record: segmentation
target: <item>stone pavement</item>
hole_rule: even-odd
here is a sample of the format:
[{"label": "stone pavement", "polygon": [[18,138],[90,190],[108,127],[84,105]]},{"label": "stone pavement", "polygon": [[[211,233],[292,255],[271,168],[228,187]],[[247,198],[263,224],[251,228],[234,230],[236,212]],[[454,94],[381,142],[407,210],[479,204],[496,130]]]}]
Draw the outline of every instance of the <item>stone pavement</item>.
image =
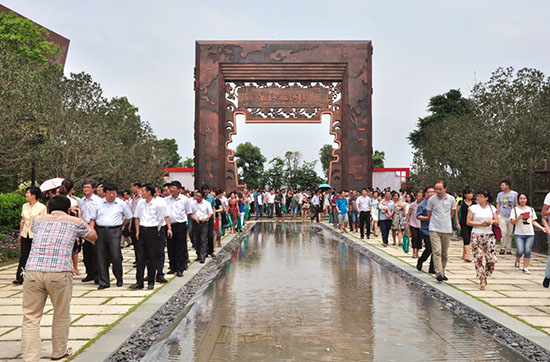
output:
[{"label": "stone pavement", "polygon": [[[131,266],[135,258],[133,248],[122,248],[123,260],[124,283],[123,287],[116,287],[116,281],[111,273],[111,287],[104,290],[97,290],[97,286],[92,282],[82,283],[81,281],[85,276],[82,259],[79,263],[79,268],[82,274],[74,277],[73,295],[71,303],[71,314],[72,318],[69,337],[69,346],[73,348],[74,353],[84,350],[91,342],[125,317],[133,307],[142,302],[162,288],[163,284],[155,283],[155,289],[133,291],[128,288],[135,282],[135,269]],[[11,283],[15,278],[17,264],[12,264],[0,268],[0,361],[20,361],[21,355],[21,327],[23,318],[22,311],[22,286],[16,286]],[[42,358],[49,361],[51,356],[51,329],[53,313],[53,308],[48,297],[41,323],[42,353]],[[177,277],[173,275],[165,275],[170,284]],[[195,254],[189,243],[190,257],[194,261]],[[165,272],[168,272],[168,257],[166,257]],[[184,277],[190,272],[186,270]]]},{"label": "stone pavement", "polygon": [[[446,274],[450,280],[446,283],[469,295],[473,296],[491,306],[504,312],[520,321],[538,329],[550,335],[550,289],[543,288],[541,284],[544,278],[547,256],[542,254],[532,253],[532,258],[529,267],[531,274],[525,274],[520,270],[514,268],[515,255],[499,255],[492,277],[488,279],[486,290],[479,290],[479,282],[476,278],[475,266],[473,262],[468,263],[461,260],[463,242],[461,241],[450,241],[449,258]],[[372,237],[363,241],[376,248],[416,268],[417,259],[412,259],[412,249],[407,255],[400,247],[392,245],[392,238],[390,233],[388,248],[382,246],[380,235],[376,238]],[[423,265],[423,271],[427,273],[429,261]],[[359,239],[359,233],[351,233],[351,235]]]}]

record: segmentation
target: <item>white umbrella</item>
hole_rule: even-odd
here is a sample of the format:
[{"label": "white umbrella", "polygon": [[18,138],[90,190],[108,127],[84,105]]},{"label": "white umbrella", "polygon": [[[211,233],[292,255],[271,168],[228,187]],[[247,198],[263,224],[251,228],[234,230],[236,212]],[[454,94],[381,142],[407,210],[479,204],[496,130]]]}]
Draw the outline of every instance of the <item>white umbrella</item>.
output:
[{"label": "white umbrella", "polygon": [[63,178],[55,178],[44,181],[40,186],[40,190],[43,192],[50,190],[55,189],[61,186],[61,185],[64,180]]}]

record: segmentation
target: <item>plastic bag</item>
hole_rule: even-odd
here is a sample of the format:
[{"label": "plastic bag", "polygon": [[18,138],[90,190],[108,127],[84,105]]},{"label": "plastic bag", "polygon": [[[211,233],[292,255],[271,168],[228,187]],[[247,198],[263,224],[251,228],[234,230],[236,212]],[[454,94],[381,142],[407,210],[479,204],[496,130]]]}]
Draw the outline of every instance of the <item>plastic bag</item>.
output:
[{"label": "plastic bag", "polygon": [[408,253],[409,251],[409,238],[407,230],[403,236],[402,248],[405,253]]}]

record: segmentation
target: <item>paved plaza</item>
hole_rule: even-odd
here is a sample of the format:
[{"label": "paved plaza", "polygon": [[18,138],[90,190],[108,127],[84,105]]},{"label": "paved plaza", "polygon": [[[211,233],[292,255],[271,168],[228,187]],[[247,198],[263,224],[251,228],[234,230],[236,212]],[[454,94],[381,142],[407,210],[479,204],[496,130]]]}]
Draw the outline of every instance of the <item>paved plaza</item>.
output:
[{"label": "paved plaza", "polygon": [[[531,274],[527,275],[514,268],[514,255],[499,256],[495,271],[485,291],[479,290],[473,263],[463,262],[460,258],[462,246],[462,241],[452,241],[448,269],[449,284],[462,292],[474,297],[530,326],[534,327],[550,335],[550,290],[542,288],[541,284],[547,259],[545,255],[534,253],[530,267]],[[71,310],[72,318],[69,344],[76,353],[84,350],[93,342],[132,312],[139,303],[145,303],[139,309],[146,307],[148,298],[164,288],[176,291],[200,269],[201,265],[193,263],[182,279],[167,275],[169,281],[167,285],[155,284],[155,290],[132,291],[127,288],[135,282],[135,270],[132,266],[134,255],[132,248],[124,248],[123,252],[124,258],[124,286],[119,288],[112,281],[111,288],[99,291],[94,283],[81,283],[83,275],[75,276]],[[16,361],[20,360],[21,352],[20,344],[22,317],[22,286],[16,286],[11,283],[15,275],[16,264],[0,267],[0,356],[0,360]],[[41,324],[42,348],[42,356],[48,360],[51,355],[51,340],[52,304],[47,302]],[[411,253],[405,254],[401,248],[392,245],[390,235],[390,247],[382,248],[380,237],[363,241],[374,247],[414,267],[417,261],[411,257]],[[223,240],[224,245],[233,238],[229,237]],[[359,240],[357,233],[349,235]],[[80,263],[81,272],[85,269]],[[429,268],[426,262],[424,270]],[[195,254],[191,252],[193,260]]]},{"label": "paved plaza", "polygon": [[[468,263],[461,260],[463,242],[459,241],[451,241],[448,266],[446,272],[449,279],[446,283],[502,311],[531,326],[550,334],[550,290],[543,288],[541,284],[544,277],[547,256],[539,253],[532,253],[532,258],[529,267],[531,274],[525,274],[520,270],[514,268],[515,255],[498,255],[498,260],[492,277],[488,279],[485,292],[479,289],[479,282],[476,278],[475,266],[473,262]],[[417,259],[412,259],[412,249],[407,255],[400,247],[392,245],[392,239],[390,234],[390,243],[389,247],[382,247],[380,235],[376,238],[364,239],[366,243],[379,249],[416,268]],[[423,265],[423,271],[428,272],[429,260]],[[358,238],[358,233],[352,235]]]}]

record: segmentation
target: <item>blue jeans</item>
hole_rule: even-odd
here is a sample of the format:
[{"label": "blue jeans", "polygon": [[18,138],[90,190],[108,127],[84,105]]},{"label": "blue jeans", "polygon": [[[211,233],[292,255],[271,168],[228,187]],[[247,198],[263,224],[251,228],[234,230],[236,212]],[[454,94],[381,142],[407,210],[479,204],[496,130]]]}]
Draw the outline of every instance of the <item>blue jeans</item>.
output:
[{"label": "blue jeans", "polygon": [[355,211],[351,211],[351,223],[354,225],[358,224],[358,222],[359,212]]},{"label": "blue jeans", "polygon": [[531,258],[531,253],[532,247],[534,243],[534,235],[515,235],[515,241],[517,250],[516,253],[516,257],[520,258],[524,253],[524,258],[529,259]]}]

